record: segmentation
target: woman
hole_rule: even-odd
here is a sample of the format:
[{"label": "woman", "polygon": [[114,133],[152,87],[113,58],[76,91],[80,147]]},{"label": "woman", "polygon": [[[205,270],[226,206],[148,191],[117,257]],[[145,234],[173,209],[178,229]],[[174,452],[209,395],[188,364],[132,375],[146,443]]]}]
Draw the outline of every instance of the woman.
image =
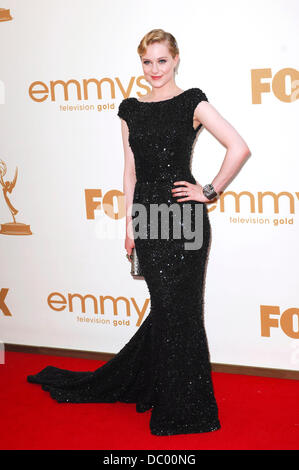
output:
[{"label": "woman", "polygon": [[[174,74],[179,58],[179,51],[173,34],[155,28],[143,37],[138,48],[145,78],[152,87],[152,91],[141,100],[130,96],[120,103],[118,113],[120,117],[125,160],[124,189],[127,210],[125,247],[128,257],[135,246],[143,276],[150,292],[151,310],[133,337],[111,360],[93,372],[74,372],[48,366],[36,375],[27,376],[29,382],[41,384],[58,402],[116,402],[136,403],[136,411],[141,412],[151,409],[150,430],[153,435],[167,435],[208,432],[221,428],[212,384],[208,345],[203,320],[203,283],[211,230],[206,203],[215,198],[237,171],[249,154],[248,146],[232,126],[210,104],[204,92],[200,88],[180,89],[175,83]],[[204,125],[227,149],[223,163],[212,183],[203,187],[194,178],[190,169],[191,151],[197,132]],[[172,231],[168,229],[171,220]]]}]

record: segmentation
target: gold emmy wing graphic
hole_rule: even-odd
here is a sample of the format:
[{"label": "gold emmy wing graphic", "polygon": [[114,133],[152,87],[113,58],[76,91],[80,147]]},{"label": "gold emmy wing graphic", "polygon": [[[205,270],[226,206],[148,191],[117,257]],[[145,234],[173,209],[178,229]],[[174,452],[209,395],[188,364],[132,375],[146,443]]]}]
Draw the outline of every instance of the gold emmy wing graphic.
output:
[{"label": "gold emmy wing graphic", "polygon": [[2,187],[4,198],[13,218],[13,222],[8,222],[4,224],[1,224],[0,234],[11,235],[27,235],[32,234],[31,229],[30,231],[30,226],[25,224],[16,222],[15,216],[19,211],[13,207],[8,197],[7,193],[11,193],[15,186],[18,172],[16,167],[15,175],[12,182],[8,181],[4,181],[3,177],[5,176],[7,169],[5,162],[2,160],[0,160],[0,182]]},{"label": "gold emmy wing graphic", "polygon": [[13,19],[10,14],[10,9],[8,9],[0,8],[0,21],[8,21]]}]

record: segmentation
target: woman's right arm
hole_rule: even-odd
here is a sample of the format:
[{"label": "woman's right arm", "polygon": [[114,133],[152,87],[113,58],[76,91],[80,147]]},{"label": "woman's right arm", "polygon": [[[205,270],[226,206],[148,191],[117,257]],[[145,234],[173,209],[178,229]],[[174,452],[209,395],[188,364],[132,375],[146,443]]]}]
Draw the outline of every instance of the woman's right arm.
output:
[{"label": "woman's right arm", "polygon": [[124,163],[123,186],[123,190],[125,197],[126,219],[126,229],[125,248],[129,256],[130,255],[134,246],[135,246],[132,226],[131,209],[132,208],[134,192],[136,180],[135,165],[134,155],[132,150],[129,144],[129,133],[128,126],[125,120],[121,118],[121,128],[123,144],[124,152]]}]

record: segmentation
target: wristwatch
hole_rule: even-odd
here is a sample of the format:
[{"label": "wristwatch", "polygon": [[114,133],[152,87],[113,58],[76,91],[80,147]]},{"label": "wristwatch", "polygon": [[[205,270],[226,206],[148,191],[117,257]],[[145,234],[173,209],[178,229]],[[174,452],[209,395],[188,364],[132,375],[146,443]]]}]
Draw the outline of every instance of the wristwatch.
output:
[{"label": "wristwatch", "polygon": [[211,200],[215,198],[218,195],[214,188],[212,184],[206,184],[203,188],[203,193],[207,199]]}]

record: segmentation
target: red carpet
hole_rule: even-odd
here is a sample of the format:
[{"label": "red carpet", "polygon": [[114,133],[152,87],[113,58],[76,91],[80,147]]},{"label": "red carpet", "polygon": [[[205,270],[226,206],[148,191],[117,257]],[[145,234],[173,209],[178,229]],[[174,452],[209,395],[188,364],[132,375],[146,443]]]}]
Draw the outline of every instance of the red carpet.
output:
[{"label": "red carpet", "polygon": [[37,372],[47,365],[51,365],[72,370],[94,370],[104,363],[99,361],[41,355],[6,352],[4,365],[0,365],[0,414],[1,418],[0,443],[1,450],[74,449],[99,449],[114,450],[163,449],[167,450],[224,449],[268,450],[273,449],[290,450],[298,449],[299,437],[299,414],[298,409],[299,381],[218,373],[213,373],[215,393],[219,408],[222,429],[210,433],[167,436],[152,436],[149,429],[150,412],[136,413],[134,404],[80,404],[58,403],[37,385],[26,382],[26,376]]}]

